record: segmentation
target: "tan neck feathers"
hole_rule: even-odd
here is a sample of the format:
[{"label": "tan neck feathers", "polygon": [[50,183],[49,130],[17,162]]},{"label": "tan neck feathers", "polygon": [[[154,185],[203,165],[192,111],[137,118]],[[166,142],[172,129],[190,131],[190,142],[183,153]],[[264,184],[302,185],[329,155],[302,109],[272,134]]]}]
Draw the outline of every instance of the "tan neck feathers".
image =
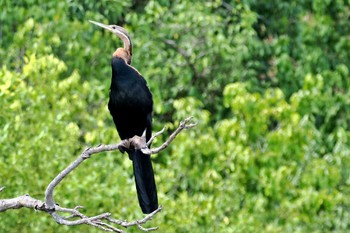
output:
[{"label": "tan neck feathers", "polygon": [[124,59],[126,63],[130,65],[131,63],[131,56],[128,51],[123,48],[119,48],[113,53],[113,57],[119,57],[123,59],[123,61]]}]

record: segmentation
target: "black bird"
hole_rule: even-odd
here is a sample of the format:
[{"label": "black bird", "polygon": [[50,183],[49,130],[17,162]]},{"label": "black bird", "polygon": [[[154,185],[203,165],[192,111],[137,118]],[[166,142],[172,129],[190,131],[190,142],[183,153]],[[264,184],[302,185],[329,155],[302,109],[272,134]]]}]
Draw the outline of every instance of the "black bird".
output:
[{"label": "black bird", "polygon": [[[112,77],[110,89],[108,107],[120,137],[122,140],[130,138],[136,135],[141,136],[146,129],[146,138],[147,142],[151,138],[152,130],[152,120],[153,102],[152,95],[145,80],[139,72],[131,66],[132,52],[132,44],[129,35],[125,29],[116,25],[107,25],[93,21],[89,21],[112,32],[120,38],[124,43],[124,48],[119,48],[113,53],[112,60]],[[158,208],[158,202],[156,186],[154,178],[154,173],[151,160],[150,155],[143,154],[140,150],[132,149],[127,149],[129,157],[132,161],[137,193],[140,207],[145,214],[151,213]]]}]

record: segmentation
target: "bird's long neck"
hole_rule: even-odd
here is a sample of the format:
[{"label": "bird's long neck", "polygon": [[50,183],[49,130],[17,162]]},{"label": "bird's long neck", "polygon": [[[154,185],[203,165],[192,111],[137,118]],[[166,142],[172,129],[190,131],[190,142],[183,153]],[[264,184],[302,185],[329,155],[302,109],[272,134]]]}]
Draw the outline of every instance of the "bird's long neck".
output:
[{"label": "bird's long neck", "polygon": [[117,57],[122,58],[129,66],[131,63],[132,57],[131,50],[128,50],[124,48],[119,48],[113,53],[113,57]]},{"label": "bird's long neck", "polygon": [[119,48],[113,53],[113,57],[116,56],[121,58],[124,59],[126,63],[130,65],[131,64],[132,56],[132,45],[130,37],[128,36],[126,32],[124,33],[117,34],[117,36],[121,39],[122,39],[124,46],[124,48]]}]

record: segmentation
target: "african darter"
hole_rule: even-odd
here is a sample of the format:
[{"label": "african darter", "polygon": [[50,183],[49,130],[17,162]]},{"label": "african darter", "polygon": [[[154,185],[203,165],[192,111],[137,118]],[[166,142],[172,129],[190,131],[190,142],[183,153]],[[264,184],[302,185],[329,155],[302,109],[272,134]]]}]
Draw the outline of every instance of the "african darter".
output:
[{"label": "african darter", "polygon": [[[132,44],[129,35],[125,29],[116,25],[107,25],[93,21],[89,21],[92,23],[110,31],[119,37],[124,43],[124,47],[116,50],[113,54],[111,63],[112,69],[112,76],[109,97],[108,107],[119,135],[122,140],[134,137],[135,135],[140,136],[146,131],[146,138],[147,142],[151,138],[152,130],[152,118],[153,104],[152,95],[145,80],[142,76],[135,68],[131,66],[132,54]],[[150,213],[158,208],[158,202],[156,186],[154,178],[154,173],[150,156],[142,153],[141,150],[133,149],[126,149],[133,164],[133,168],[139,204],[144,214]]]}]

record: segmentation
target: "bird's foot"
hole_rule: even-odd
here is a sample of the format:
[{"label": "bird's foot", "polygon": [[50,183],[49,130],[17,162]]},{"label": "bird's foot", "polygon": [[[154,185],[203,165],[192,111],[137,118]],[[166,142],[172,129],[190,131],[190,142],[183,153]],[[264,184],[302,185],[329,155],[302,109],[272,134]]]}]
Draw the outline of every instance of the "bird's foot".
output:
[{"label": "bird's foot", "polygon": [[119,146],[118,147],[118,148],[121,153],[125,153],[125,152],[127,149],[125,146],[121,145]]},{"label": "bird's foot", "polygon": [[131,148],[132,146],[129,140],[127,139],[125,140],[123,140],[121,144],[118,147],[119,151],[122,153],[128,152],[127,153],[131,152]]},{"label": "bird's foot", "polygon": [[128,147],[126,147],[122,145],[118,147],[119,151],[124,154],[126,151],[128,154],[131,153],[132,150]]}]

